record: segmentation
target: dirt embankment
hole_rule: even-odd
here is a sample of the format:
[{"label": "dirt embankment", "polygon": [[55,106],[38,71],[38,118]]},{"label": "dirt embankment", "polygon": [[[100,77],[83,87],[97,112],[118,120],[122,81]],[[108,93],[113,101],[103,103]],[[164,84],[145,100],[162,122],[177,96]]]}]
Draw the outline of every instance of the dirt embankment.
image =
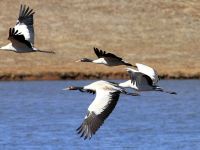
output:
[{"label": "dirt embankment", "polygon": [[[80,0],[62,0],[56,1],[52,0],[38,1],[25,0],[24,3],[30,6],[36,12],[34,16],[35,36],[35,46],[43,50],[53,50],[57,53],[55,55],[38,53],[26,54],[18,54],[4,51],[0,51],[0,80],[33,80],[37,79],[41,80],[46,79],[79,79],[110,78],[120,79],[128,77],[126,72],[124,72],[124,67],[116,67],[112,68],[99,65],[76,63],[73,62],[82,57],[95,58],[92,48],[97,47],[106,50],[122,57],[129,62],[133,64],[137,62],[149,65],[155,68],[163,78],[200,78],[200,1],[192,0],[187,0],[177,1],[171,0],[167,1],[159,0],[136,0],[132,1],[126,0],[121,0],[117,1],[107,0],[100,2],[96,0],[88,0],[84,1]],[[0,36],[0,45],[2,46],[8,43],[7,39],[9,27],[13,27],[17,18],[21,0],[1,0],[0,5]]]}]

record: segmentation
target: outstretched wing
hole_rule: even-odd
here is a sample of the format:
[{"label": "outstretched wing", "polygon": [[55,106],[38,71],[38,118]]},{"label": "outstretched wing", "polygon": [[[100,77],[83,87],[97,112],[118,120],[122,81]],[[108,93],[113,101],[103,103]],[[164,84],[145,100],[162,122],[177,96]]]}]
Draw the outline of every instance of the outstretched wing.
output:
[{"label": "outstretched wing", "polygon": [[100,50],[98,48],[94,48],[94,51],[98,58],[107,57],[111,57],[117,59],[121,61],[123,59],[111,53],[107,53],[106,51]]},{"label": "outstretched wing", "polygon": [[114,66],[117,65],[121,65],[124,64],[122,65],[132,66],[132,64],[126,62],[121,58],[111,53],[107,53],[106,51],[100,50],[98,48],[94,48],[94,51],[98,58],[104,58],[108,63],[109,65],[109,63]]},{"label": "outstretched wing", "polygon": [[139,73],[139,74],[136,79],[136,85],[138,86],[142,86],[140,85],[144,86],[149,85],[149,86],[153,86],[153,82],[151,78],[148,76],[142,73]]},{"label": "outstretched wing", "polygon": [[156,71],[157,70],[155,70],[152,68],[148,66],[142,64],[136,63],[136,68],[137,66],[138,71],[148,76],[153,80],[153,84],[155,85],[158,81],[159,80],[158,75]]},{"label": "outstretched wing", "polygon": [[33,9],[31,9],[25,5],[21,5],[20,8],[19,16],[16,24],[14,28],[23,34],[26,40],[27,40],[33,44],[34,44],[34,33],[33,20],[33,16],[35,12],[33,12]]},{"label": "outstretched wing", "polygon": [[88,139],[87,138],[91,139],[91,138],[96,132],[104,122],[104,120],[108,117],[115,107],[118,101],[120,94],[120,92],[118,91],[114,91],[98,90],[97,93],[96,97],[89,107],[88,109],[88,113],[85,117],[84,121],[83,122],[77,130],[77,133],[80,134],[81,137],[84,137],[84,139]]},{"label": "outstretched wing", "polygon": [[138,71],[131,68],[126,68],[127,71],[130,77],[131,81],[132,84],[136,83],[137,86],[143,85],[142,86],[148,85],[152,86],[153,84],[153,80],[147,75],[143,73]]},{"label": "outstretched wing", "polygon": [[33,15],[35,12],[34,13],[32,8],[31,10],[28,6],[27,8],[26,5],[22,5],[21,4],[20,9],[18,20],[20,24],[21,23],[22,25],[22,23],[28,25],[33,25]]},{"label": "outstretched wing", "polygon": [[20,45],[24,44],[24,46],[26,46],[30,48],[32,48],[32,46],[30,42],[26,40],[25,39],[24,35],[22,35],[22,34],[18,32],[19,31],[14,29],[16,28],[10,28],[9,31],[9,35],[8,40],[10,40],[13,45],[13,46],[17,45],[21,44]]},{"label": "outstretched wing", "polygon": [[131,80],[131,82],[133,85],[136,79],[136,76],[134,72],[133,72],[131,68],[126,68],[127,71]]}]

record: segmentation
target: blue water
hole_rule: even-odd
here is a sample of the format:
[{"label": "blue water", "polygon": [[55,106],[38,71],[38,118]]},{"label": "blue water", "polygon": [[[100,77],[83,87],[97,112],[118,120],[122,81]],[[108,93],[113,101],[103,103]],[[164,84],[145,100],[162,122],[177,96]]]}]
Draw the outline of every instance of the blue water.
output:
[{"label": "blue water", "polygon": [[0,82],[0,150],[70,150],[77,149],[94,150],[112,149],[154,150],[200,150],[200,80],[165,80],[160,82],[160,85],[168,89],[175,90],[179,95],[173,95],[157,92],[152,92],[142,93],[140,97],[132,97],[121,95],[120,99],[115,109],[91,140],[84,140],[79,138],[75,131],[82,121],[89,105],[95,96],[87,93],[81,93],[78,91],[66,91],[60,90],[69,85],[85,85],[93,81],[42,81],[20,82]]}]

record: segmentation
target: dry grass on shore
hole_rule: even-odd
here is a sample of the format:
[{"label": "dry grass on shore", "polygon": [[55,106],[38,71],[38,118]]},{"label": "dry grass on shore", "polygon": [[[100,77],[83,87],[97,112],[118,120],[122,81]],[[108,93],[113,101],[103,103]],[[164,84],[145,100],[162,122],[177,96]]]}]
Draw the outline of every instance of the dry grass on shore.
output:
[{"label": "dry grass on shore", "polygon": [[4,45],[8,43],[7,39],[9,27],[13,27],[18,14],[20,4],[23,3],[28,5],[35,10],[34,22],[36,34],[35,46],[45,50],[53,50],[57,53],[55,55],[38,53],[26,54],[18,54],[4,51],[0,51],[0,79],[4,80],[7,79],[62,79],[98,78],[101,74],[105,78],[126,78],[123,72],[123,67],[119,67],[111,68],[100,65],[77,63],[73,62],[82,57],[86,57],[95,58],[93,51],[94,46],[114,53],[124,58],[128,61],[132,63],[140,62],[151,66],[157,69],[160,75],[164,77],[179,78],[179,77],[186,78],[200,78],[200,1],[193,0],[187,1],[188,0],[176,1],[170,0],[166,1],[160,0],[136,0],[132,1],[126,0],[121,0],[117,1],[107,0],[100,2],[96,0],[73,0],[49,0],[41,1],[37,0],[33,1],[29,0],[2,0],[0,3],[0,35],[1,33],[0,45]]}]

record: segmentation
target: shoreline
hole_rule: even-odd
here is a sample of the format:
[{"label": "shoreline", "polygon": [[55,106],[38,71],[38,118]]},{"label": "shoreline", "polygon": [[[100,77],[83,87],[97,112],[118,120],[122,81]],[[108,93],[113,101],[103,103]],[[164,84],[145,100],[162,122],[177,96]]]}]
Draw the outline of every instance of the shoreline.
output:
[{"label": "shoreline", "polygon": [[[102,79],[129,79],[129,75],[122,72],[107,72],[103,73],[101,72],[91,73],[73,72],[47,72],[45,73],[30,74],[22,73],[14,74],[10,73],[4,74],[0,74],[0,81],[25,81],[44,80],[83,80]],[[200,79],[200,73],[195,74],[191,75],[188,75],[180,73],[178,74],[171,75],[169,74],[161,74],[159,75],[160,79]]]}]

